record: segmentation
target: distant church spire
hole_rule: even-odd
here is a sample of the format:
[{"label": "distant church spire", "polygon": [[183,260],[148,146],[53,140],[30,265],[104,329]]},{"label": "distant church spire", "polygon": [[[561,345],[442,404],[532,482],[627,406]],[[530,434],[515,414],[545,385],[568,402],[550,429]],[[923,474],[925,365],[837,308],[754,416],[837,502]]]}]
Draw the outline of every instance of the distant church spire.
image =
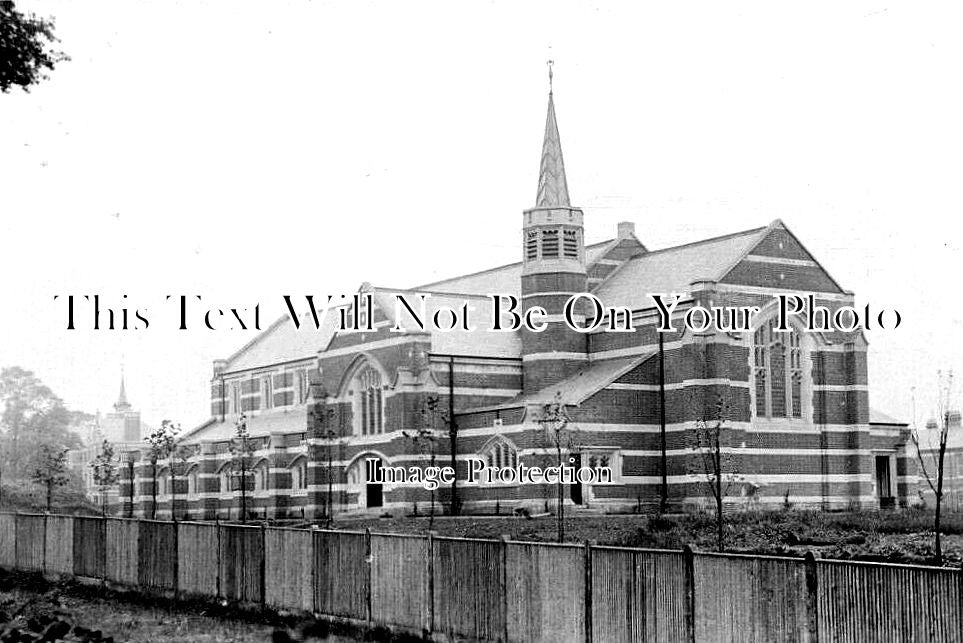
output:
[{"label": "distant church spire", "polygon": [[122,367],[120,387],[120,390],[117,402],[114,405],[115,410],[118,412],[130,411],[131,406],[127,399],[126,395],[124,378],[123,367]]},{"label": "distant church spire", "polygon": [[553,79],[552,60],[548,61],[550,90],[547,116],[540,167],[537,196],[535,207],[569,207],[570,203],[559,135],[554,106],[552,83]]}]

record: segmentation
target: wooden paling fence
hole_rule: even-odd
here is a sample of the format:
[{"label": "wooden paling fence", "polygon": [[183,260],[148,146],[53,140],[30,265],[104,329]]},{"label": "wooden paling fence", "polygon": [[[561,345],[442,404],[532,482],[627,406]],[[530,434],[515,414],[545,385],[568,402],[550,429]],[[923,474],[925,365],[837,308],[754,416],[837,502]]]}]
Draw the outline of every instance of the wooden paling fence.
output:
[{"label": "wooden paling fence", "polygon": [[651,550],[585,545],[537,543],[224,524],[45,515],[0,514],[0,563],[2,567],[57,576],[91,578],[146,591],[173,592],[175,596],[220,599],[351,620],[359,624],[386,626],[446,639],[514,642],[767,641],[963,641],[963,571],[931,567],[745,555]]}]

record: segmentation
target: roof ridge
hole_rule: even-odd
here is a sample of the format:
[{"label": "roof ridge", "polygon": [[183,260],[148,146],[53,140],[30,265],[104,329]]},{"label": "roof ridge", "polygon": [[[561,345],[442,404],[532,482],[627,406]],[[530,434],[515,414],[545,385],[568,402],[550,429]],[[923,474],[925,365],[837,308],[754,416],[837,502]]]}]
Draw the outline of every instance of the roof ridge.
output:
[{"label": "roof ridge", "polygon": [[[410,289],[411,290],[425,289],[437,284],[480,275],[516,266],[521,266],[523,262],[518,261],[498,266],[456,276],[437,280],[420,285]],[[586,250],[611,243],[614,239],[609,239],[598,242],[585,246]]]},{"label": "roof ridge", "polygon": [[672,246],[655,250],[650,250],[633,258],[646,257],[652,255],[703,244],[713,242],[729,239],[734,237],[747,235],[757,233],[768,229],[768,225],[756,228],[745,230],[709,238],[686,243],[675,246]]}]

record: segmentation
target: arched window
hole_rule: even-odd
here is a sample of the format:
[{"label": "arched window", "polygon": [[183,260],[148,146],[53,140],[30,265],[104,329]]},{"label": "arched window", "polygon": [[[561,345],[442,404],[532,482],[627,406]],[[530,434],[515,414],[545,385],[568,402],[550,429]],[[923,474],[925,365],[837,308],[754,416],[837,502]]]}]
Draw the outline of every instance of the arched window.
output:
[{"label": "arched window", "polygon": [[504,439],[497,439],[487,447],[481,455],[489,467],[506,468],[514,468],[517,464],[517,452],[514,446]]},{"label": "arched window", "polygon": [[254,469],[254,477],[255,491],[267,491],[269,488],[269,467],[267,461],[261,461]]},{"label": "arched window", "polygon": [[756,417],[769,418],[784,418],[799,419],[803,417],[804,385],[803,370],[804,356],[801,344],[801,333],[793,328],[788,332],[775,332],[776,321],[773,317],[757,329],[753,336],[753,386],[755,401],[754,409]]},{"label": "arched window", "polygon": [[354,381],[356,433],[364,435],[384,433],[384,406],[382,378],[380,372],[370,366],[366,366],[359,371]]},{"label": "arched window", "polygon": [[222,494],[227,494],[231,493],[233,489],[231,484],[232,478],[231,464],[228,463],[222,466],[218,472],[219,488],[219,492]]},{"label": "arched window", "polygon": [[170,469],[166,468],[162,468],[157,471],[155,484],[157,485],[157,496],[167,496],[170,492]]},{"label": "arched window", "polygon": [[195,496],[199,494],[199,468],[196,465],[187,472],[187,496]]},{"label": "arched window", "polygon": [[302,491],[307,489],[307,461],[304,457],[299,457],[291,464],[290,469],[292,483],[291,487],[293,491]]}]

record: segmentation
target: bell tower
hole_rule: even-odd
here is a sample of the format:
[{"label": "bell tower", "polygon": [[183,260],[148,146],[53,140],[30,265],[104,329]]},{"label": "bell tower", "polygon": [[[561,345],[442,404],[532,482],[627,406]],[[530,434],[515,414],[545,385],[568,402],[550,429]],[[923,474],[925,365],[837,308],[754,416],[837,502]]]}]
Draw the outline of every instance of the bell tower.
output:
[{"label": "bell tower", "polygon": [[[540,333],[522,329],[524,393],[537,391],[576,373],[587,363],[587,336],[571,329],[565,322],[563,315],[564,307],[570,296],[587,290],[582,210],[571,206],[569,196],[555,111],[552,83],[552,61],[548,64],[550,88],[535,207],[523,212],[523,262],[521,289],[523,307],[542,306],[548,313],[548,327]],[[584,322],[582,316],[575,316],[576,323]]]}]

